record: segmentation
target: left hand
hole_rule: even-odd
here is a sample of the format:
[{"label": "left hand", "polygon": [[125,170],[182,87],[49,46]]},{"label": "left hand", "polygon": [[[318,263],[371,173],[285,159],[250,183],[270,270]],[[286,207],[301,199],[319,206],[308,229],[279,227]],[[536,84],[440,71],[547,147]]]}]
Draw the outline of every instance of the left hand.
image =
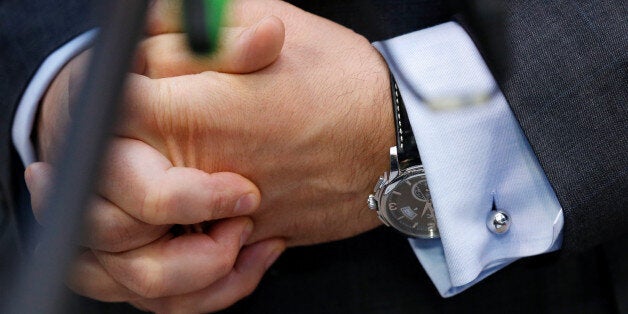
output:
[{"label": "left hand", "polygon": [[[135,92],[125,99],[126,112],[129,119],[119,125],[116,131],[122,136],[138,139],[156,148],[176,166],[197,168],[209,173],[225,171],[238,173],[250,179],[259,187],[262,194],[261,208],[253,217],[256,228],[248,243],[279,236],[286,238],[289,245],[303,245],[345,238],[370,229],[379,224],[375,214],[368,212],[365,200],[378,177],[388,167],[388,148],[394,144],[394,132],[387,66],[383,59],[365,38],[339,25],[301,10],[287,3],[271,0],[238,1],[234,11],[239,20],[259,20],[261,16],[273,15],[280,18],[286,26],[286,39],[280,57],[267,68],[250,74],[238,75],[210,72],[155,80],[136,75],[129,77],[129,88]],[[186,60],[185,56],[178,56],[175,60]]]},{"label": "left hand", "polygon": [[[249,215],[258,210],[260,197],[258,188],[244,177],[231,173],[208,173],[195,169],[175,166],[161,154],[141,141],[117,136],[113,139],[84,223],[85,236],[75,240],[83,246],[82,253],[74,262],[68,277],[68,285],[77,293],[103,301],[127,301],[141,308],[157,312],[206,312],[222,309],[252,292],[266,270],[285,247],[283,239],[272,239],[244,245],[254,227]],[[162,42],[181,44],[183,36],[174,29],[160,29],[154,22],[160,14],[173,11],[164,10],[173,1],[160,1],[154,3],[149,15],[148,37],[140,45],[134,72],[152,76],[176,75],[189,69],[227,71],[241,74],[258,70],[275,61],[282,47],[284,30],[280,21],[270,18],[242,26],[231,19],[229,26],[223,26],[223,39],[220,50],[210,58],[194,59],[182,49],[183,58],[179,60],[170,58],[163,64],[158,57],[163,50]],[[63,136],[63,130],[70,119],[69,101],[76,90],[89,53],[89,50],[71,60],[55,78],[42,102],[37,127],[38,151],[41,162],[31,164],[24,175],[31,193],[34,213],[39,222],[46,226],[43,202],[54,169],[47,162],[53,161]],[[213,219],[211,225],[195,227],[196,233],[175,234],[169,231],[173,224],[196,224]],[[244,57],[251,57],[251,62],[240,62]],[[128,91],[129,95],[141,91]]]}]

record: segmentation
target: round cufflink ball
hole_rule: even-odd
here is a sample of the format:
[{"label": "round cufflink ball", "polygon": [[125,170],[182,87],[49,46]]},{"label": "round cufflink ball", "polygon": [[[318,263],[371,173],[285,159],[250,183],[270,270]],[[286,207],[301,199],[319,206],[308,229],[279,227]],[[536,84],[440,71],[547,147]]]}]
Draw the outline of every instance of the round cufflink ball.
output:
[{"label": "round cufflink ball", "polygon": [[512,221],[510,217],[506,212],[499,210],[491,211],[487,218],[487,226],[490,231],[496,234],[502,234],[508,231]]}]

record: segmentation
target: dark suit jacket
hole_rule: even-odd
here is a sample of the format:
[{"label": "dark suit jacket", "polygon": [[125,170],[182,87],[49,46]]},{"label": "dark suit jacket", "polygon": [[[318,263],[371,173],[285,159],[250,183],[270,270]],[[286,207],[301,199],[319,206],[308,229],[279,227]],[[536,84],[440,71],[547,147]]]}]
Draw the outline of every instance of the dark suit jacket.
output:
[{"label": "dark suit jacket", "polygon": [[[564,210],[565,219],[563,252],[519,261],[458,296],[448,299],[441,299],[420,267],[406,241],[390,230],[378,229],[345,241],[288,250],[269,271],[255,293],[225,312],[232,313],[402,313],[462,311],[503,312],[529,312],[536,309],[546,312],[614,313],[628,311],[628,243],[625,232],[628,221],[628,190],[626,181],[628,165],[628,83],[628,28],[626,6],[622,1],[512,1],[506,1],[506,43],[511,51],[508,61],[510,72],[497,80],[555,191]],[[71,38],[92,27],[94,23],[88,16],[87,1],[73,0],[58,3],[48,0],[6,0],[0,3],[0,150],[0,204],[5,221],[29,221],[28,203],[21,175],[23,169],[12,148],[9,132],[17,102],[32,75],[44,58]],[[457,12],[444,1],[418,0],[398,1],[305,0],[292,2],[303,8],[348,26],[372,40],[380,40],[450,20]],[[91,303],[92,309],[131,310],[127,308]]]}]

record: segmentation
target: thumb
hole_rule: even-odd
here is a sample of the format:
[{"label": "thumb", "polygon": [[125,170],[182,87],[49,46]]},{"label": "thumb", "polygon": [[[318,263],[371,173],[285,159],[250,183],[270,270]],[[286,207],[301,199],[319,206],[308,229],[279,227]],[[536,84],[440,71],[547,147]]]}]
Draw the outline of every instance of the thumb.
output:
[{"label": "thumb", "polygon": [[223,27],[218,48],[215,54],[207,56],[193,54],[187,46],[186,35],[182,33],[166,33],[147,38],[139,45],[136,57],[135,73],[142,74],[152,78],[159,78],[193,74],[209,71],[238,74],[243,74],[257,71],[273,63],[280,54],[285,38],[285,28],[283,22],[275,16],[268,16],[252,26],[238,27]]},{"label": "thumb", "polygon": [[38,162],[30,165],[26,168],[25,175],[25,180],[31,195],[31,202],[33,210],[33,213],[37,221],[41,224],[42,222],[44,204],[46,197],[51,185],[53,173],[53,169],[50,164],[42,162]]}]

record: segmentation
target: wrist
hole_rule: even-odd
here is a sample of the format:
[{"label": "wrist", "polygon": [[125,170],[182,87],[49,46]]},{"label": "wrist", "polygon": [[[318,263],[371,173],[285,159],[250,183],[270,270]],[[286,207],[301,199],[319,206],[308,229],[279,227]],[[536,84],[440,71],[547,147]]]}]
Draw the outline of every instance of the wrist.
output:
[{"label": "wrist", "polygon": [[[389,168],[390,163],[389,152],[389,148],[396,145],[396,135],[394,118],[392,104],[393,100],[391,96],[390,73],[386,62],[382,56],[374,49],[376,57],[374,67],[377,78],[371,87],[374,92],[373,102],[374,106],[371,114],[373,118],[372,130],[375,134],[374,141],[370,144],[370,148],[367,154],[371,159],[367,171],[367,179],[363,190],[359,197],[359,206],[365,210],[364,196],[372,193],[378,177]],[[371,226],[377,226],[382,224],[381,220],[375,215],[369,212],[363,217],[368,217]]]},{"label": "wrist", "polygon": [[79,88],[83,70],[89,57],[89,51],[86,51],[76,57],[66,64],[52,82],[44,95],[40,105],[36,120],[36,129],[33,135],[37,157],[40,161],[49,162],[53,161],[63,137],[67,125],[70,119],[69,110],[69,106]]},{"label": "wrist", "polygon": [[[374,113],[378,118],[375,127],[378,137],[377,145],[376,143],[373,148],[377,149],[373,155],[376,159],[372,168],[373,178],[377,178],[381,173],[389,168],[389,148],[396,145],[396,135],[394,114],[392,105],[393,101],[391,89],[391,78],[388,66],[381,54],[377,53],[379,70],[377,71],[378,75],[377,86],[374,86],[377,91],[375,101],[377,111]],[[369,188],[371,191],[375,181],[369,183]]]}]

